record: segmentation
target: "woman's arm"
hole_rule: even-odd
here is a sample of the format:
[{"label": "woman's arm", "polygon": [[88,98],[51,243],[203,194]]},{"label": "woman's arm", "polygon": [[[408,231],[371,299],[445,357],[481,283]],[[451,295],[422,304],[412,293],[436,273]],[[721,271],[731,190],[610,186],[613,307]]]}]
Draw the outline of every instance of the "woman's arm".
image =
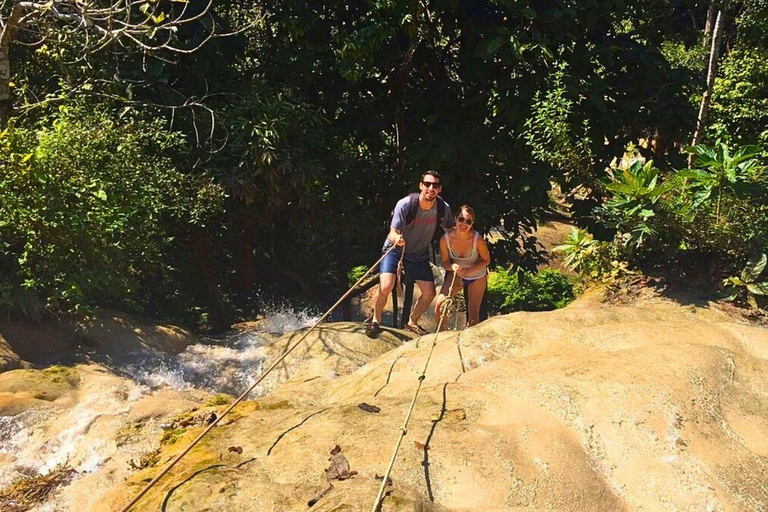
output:
[{"label": "woman's arm", "polygon": [[[440,238],[440,250],[442,265],[446,272],[443,285],[438,296],[438,302],[441,302],[448,295],[452,296],[459,290],[449,290],[453,271],[452,267],[453,265],[451,261],[447,242],[445,236]],[[436,307],[436,313],[439,308]],[[458,279],[459,283],[462,280]]]}]

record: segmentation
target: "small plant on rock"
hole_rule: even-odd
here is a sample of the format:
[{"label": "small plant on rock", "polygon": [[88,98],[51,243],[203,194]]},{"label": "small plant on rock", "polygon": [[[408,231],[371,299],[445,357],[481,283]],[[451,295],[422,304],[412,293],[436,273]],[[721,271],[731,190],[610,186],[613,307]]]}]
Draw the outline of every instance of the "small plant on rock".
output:
[{"label": "small plant on rock", "polygon": [[553,250],[564,254],[563,264],[578,273],[582,279],[593,280],[597,278],[609,269],[611,258],[609,257],[610,247],[609,243],[597,240],[586,230],[573,228],[570,235],[562,245],[556,246]]},{"label": "small plant on rock", "polygon": [[642,246],[646,239],[656,237],[658,233],[651,220],[656,214],[656,204],[660,197],[671,190],[675,186],[672,182],[660,183],[660,173],[651,160],[646,162],[639,157],[629,159],[625,156],[620,166],[609,170],[609,180],[604,186],[610,194],[608,200],[603,206],[595,209],[595,213],[602,219],[605,224],[615,229],[623,244],[633,251]]},{"label": "small plant on rock", "polygon": [[725,297],[728,300],[736,300],[746,298],[746,302],[752,307],[756,309],[760,309],[766,295],[768,295],[768,275],[763,275],[768,262],[768,258],[765,253],[759,253],[752,256],[749,260],[739,276],[733,276],[728,278],[723,281]]}]

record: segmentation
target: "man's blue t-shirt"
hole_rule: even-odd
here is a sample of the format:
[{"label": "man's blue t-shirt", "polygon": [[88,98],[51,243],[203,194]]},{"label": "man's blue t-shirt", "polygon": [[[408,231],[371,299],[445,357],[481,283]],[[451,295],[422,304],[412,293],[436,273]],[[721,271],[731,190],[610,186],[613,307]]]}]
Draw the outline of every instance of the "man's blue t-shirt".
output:
[{"label": "man's blue t-shirt", "polygon": [[[405,259],[411,261],[423,261],[429,258],[429,246],[437,226],[437,199],[429,210],[422,210],[418,205],[416,216],[411,224],[406,225],[406,217],[410,199],[408,195],[397,202],[390,226],[400,231],[403,235],[406,243],[405,248]],[[446,229],[452,228],[454,224],[450,206],[446,203],[441,225]],[[388,250],[392,244],[387,237],[383,247],[384,251]]]}]

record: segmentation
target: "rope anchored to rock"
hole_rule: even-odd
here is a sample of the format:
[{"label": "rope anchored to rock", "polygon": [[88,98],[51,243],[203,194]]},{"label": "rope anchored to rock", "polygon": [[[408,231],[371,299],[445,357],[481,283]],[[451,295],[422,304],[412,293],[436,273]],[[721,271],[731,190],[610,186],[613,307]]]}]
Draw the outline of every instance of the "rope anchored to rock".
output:
[{"label": "rope anchored to rock", "polygon": [[229,413],[259,385],[265,377],[271,373],[315,328],[319,324],[329,316],[352,292],[381,262],[389,253],[398,246],[394,245],[386,251],[385,251],[381,258],[368,269],[331,308],[326,311],[309,329],[299,340],[292,345],[264,372],[258,378],[249,388],[245,391],[219,416],[178,455],[129,502],[120,512],[127,512],[165,475],[196,445]]},{"label": "rope anchored to rock", "polygon": [[[439,323],[423,369],[418,378],[418,383],[403,423],[400,429],[400,433],[396,442],[389,465],[383,478],[378,494],[370,512],[379,512],[387,483],[390,479],[390,475],[395,463],[399,449],[403,439],[407,433],[407,427],[416,403],[422,384],[426,377],[426,373],[444,321],[447,316],[453,303],[453,298],[447,297],[441,305]],[[451,285],[449,289],[453,290],[456,277],[455,271],[451,280]]]}]

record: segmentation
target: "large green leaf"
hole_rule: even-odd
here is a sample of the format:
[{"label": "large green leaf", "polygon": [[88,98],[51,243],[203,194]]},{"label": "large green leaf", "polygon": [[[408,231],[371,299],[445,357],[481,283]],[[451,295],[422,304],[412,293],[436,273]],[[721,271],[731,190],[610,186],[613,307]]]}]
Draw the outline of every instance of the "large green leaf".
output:
[{"label": "large green leaf", "polygon": [[759,295],[763,296],[768,295],[768,282],[763,282],[759,283],[749,283],[747,286],[747,290],[751,293],[755,295]]},{"label": "large green leaf", "polygon": [[765,253],[760,254],[755,254],[751,256],[741,274],[741,279],[747,283],[754,283],[764,270],[768,261],[768,258]]}]

